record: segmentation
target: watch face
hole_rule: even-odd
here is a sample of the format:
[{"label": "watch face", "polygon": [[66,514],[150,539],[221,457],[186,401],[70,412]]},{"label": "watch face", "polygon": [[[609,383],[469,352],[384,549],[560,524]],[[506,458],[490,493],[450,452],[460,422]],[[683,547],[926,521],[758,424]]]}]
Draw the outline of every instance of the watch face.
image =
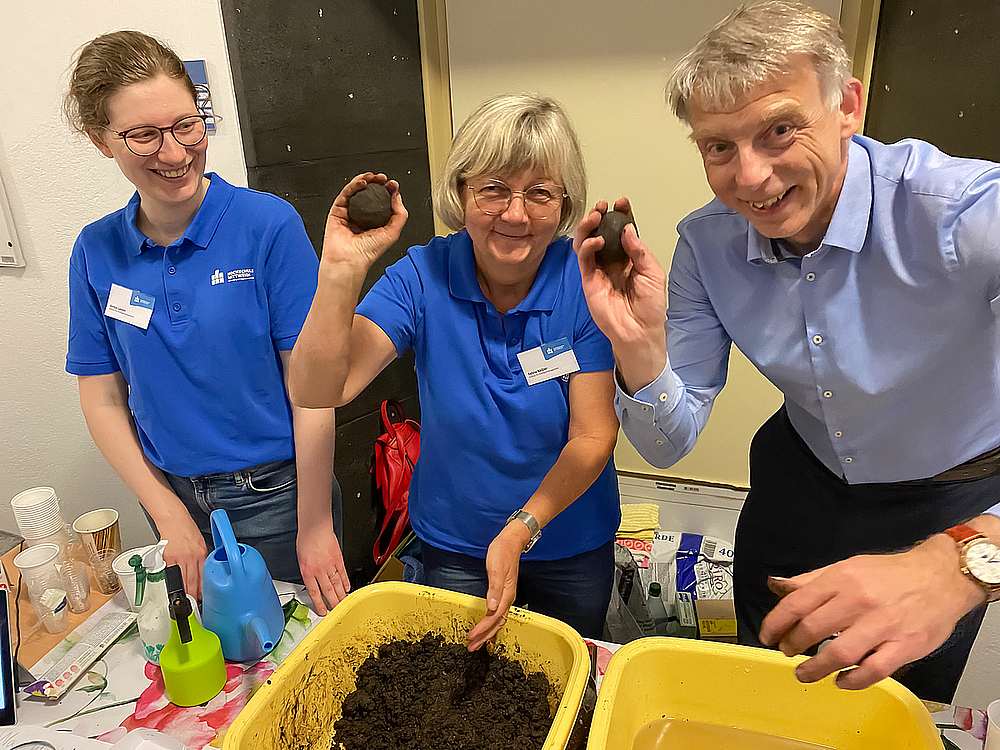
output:
[{"label": "watch face", "polygon": [[966,565],[970,573],[976,578],[984,583],[991,585],[1000,585],[1000,549],[993,543],[985,540],[981,540],[971,545],[966,552]]}]

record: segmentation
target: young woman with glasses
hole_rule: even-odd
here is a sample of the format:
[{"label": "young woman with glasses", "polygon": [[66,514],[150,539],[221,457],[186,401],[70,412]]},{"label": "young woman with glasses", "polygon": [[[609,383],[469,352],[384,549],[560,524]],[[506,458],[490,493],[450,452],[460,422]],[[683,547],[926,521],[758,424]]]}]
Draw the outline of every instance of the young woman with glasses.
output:
[{"label": "young woman with glasses", "polygon": [[[294,404],[324,408],[349,403],[393,359],[411,347],[415,353],[422,421],[421,448],[409,492],[409,517],[422,546],[427,583],[487,598],[488,614],[469,634],[469,647],[475,649],[499,632],[513,603],[563,619],[585,635],[600,638],[613,583],[613,540],[621,514],[612,454],[619,429],[613,406],[613,358],[608,341],[592,322],[581,287],[580,270],[566,233],[582,216],[586,198],[586,177],[577,138],[563,110],[551,99],[526,94],[495,97],[481,105],[458,130],[435,193],[437,213],[457,232],[411,249],[379,279],[354,311],[369,267],[398,237],[407,217],[397,183],[372,172],[356,177],[338,196],[328,216],[317,294],[292,354],[289,388]],[[387,227],[361,232],[347,220],[347,199],[373,181],[387,186],[392,195],[393,215]]]},{"label": "young woman with glasses", "polygon": [[153,38],[130,30],[99,36],[84,46],[76,59],[64,105],[71,124],[116,164],[137,192],[125,207],[82,229],[70,260],[70,333],[66,370],[78,376],[81,403],[88,427],[99,449],[138,498],[156,534],[167,539],[166,562],[181,565],[187,590],[199,595],[202,565],[212,542],[208,515],[216,508],[226,509],[238,540],[260,550],[273,578],[305,582],[320,614],[344,597],[350,587],[337,536],[342,496],[333,472],[334,410],[306,410],[291,406],[284,388],[288,359],[315,290],[318,259],[292,206],[274,196],[230,185],[217,174],[206,174],[206,116],[197,111],[195,89],[178,55]]}]

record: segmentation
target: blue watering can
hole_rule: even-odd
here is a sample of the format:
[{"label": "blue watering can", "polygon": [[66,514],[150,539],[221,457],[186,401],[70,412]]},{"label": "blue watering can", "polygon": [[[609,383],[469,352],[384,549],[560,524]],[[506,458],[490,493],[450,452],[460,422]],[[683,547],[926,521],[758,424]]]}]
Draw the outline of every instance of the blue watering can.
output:
[{"label": "blue watering can", "polygon": [[204,627],[217,634],[221,642],[223,654],[227,660],[245,662],[258,660],[273,649],[281,637],[284,627],[284,615],[270,574],[260,553],[251,546],[237,543],[226,510],[218,509],[211,513],[210,520],[215,548],[204,562],[202,585]]}]

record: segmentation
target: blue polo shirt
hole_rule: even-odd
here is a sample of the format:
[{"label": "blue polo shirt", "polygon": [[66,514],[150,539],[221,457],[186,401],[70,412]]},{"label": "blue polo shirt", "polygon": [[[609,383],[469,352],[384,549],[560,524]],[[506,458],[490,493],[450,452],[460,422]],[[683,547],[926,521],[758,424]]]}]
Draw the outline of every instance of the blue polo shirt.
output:
[{"label": "blue polo shirt", "polygon": [[[317,282],[318,260],[299,216],[288,203],[273,195],[235,187],[211,173],[211,182],[200,208],[183,237],[166,247],[157,245],[136,229],[137,193],[124,208],[87,226],[77,239],[71,256],[69,286],[70,318],[67,372],[85,376],[121,372],[129,385],[129,403],[144,452],[153,464],[170,473],[187,476],[234,470],[294,456],[290,403],[286,395],[278,352],[291,349],[308,312]],[[146,330],[105,314],[112,283],[152,299],[152,313]]]},{"label": "blue polo shirt", "polygon": [[[568,438],[569,417],[568,380],[559,377],[528,387],[516,354],[566,337],[573,349],[582,372],[612,370],[614,362],[610,343],[593,322],[583,294],[579,268],[568,237],[550,243],[527,298],[503,316],[485,297],[478,283],[471,239],[465,230],[411,249],[378,280],[356,309],[390,337],[399,355],[409,348],[414,349],[421,411],[421,450],[413,475],[408,502],[412,526],[421,539],[442,549],[482,558],[511,513],[523,506],[555,463]],[[612,458],[589,490],[547,525],[540,539],[524,559],[555,560],[593,550],[612,540],[620,520],[618,485]]]}]

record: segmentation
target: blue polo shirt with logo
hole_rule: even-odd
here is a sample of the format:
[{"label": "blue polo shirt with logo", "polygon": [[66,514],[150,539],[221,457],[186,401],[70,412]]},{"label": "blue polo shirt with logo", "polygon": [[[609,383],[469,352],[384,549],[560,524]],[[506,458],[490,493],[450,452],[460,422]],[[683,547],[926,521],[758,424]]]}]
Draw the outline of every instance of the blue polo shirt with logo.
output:
[{"label": "blue polo shirt with logo", "polygon": [[[294,456],[291,409],[285,390],[278,351],[291,350],[307,314],[317,285],[318,259],[294,208],[276,196],[230,185],[216,174],[210,174],[210,185],[198,211],[183,237],[163,248],[136,229],[138,194],[122,209],[87,226],[78,237],[71,256],[69,285],[70,317],[67,372],[84,376],[121,372],[129,386],[129,402],[143,450],[153,464],[170,473],[187,476],[235,470]],[[105,315],[112,283],[131,291],[132,301],[153,307],[147,329]]]},{"label": "blue polo shirt with logo", "polygon": [[[408,503],[411,523],[418,536],[435,547],[482,558],[509,516],[530,498],[567,443],[569,423],[568,378],[558,377],[529,387],[516,354],[567,338],[582,372],[612,370],[614,362],[610,343],[592,320],[582,290],[579,268],[568,237],[558,238],[547,249],[528,297],[503,316],[485,297],[478,283],[471,239],[465,230],[411,249],[376,282],[356,310],[377,325],[390,337],[399,355],[409,348],[414,349],[421,411],[421,449],[411,483]],[[613,539],[620,520],[618,487],[613,458],[588,490],[546,526],[540,539],[524,559],[555,560],[594,550]]]}]

